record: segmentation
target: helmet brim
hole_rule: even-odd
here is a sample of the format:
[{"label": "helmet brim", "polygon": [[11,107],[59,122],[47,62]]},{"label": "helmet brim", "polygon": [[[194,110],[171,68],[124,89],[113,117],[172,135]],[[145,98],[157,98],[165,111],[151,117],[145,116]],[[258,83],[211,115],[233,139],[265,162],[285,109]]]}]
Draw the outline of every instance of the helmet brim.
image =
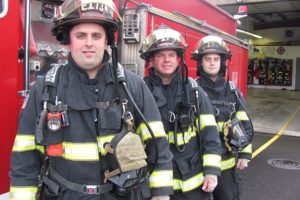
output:
[{"label": "helmet brim", "polygon": [[84,19],[80,18],[82,19],[73,19],[60,22],[58,22],[53,26],[52,31],[55,34],[60,27],[65,27],[70,28],[76,25],[84,23],[95,23],[104,26],[106,30],[112,32],[116,32],[118,29],[118,25],[115,21],[109,20],[90,19]]},{"label": "helmet brim", "polygon": [[176,51],[177,55],[180,55],[184,53],[185,51],[186,50],[180,47],[175,47],[165,46],[167,47],[162,47],[154,48],[146,52],[141,54],[140,57],[145,60],[147,60],[151,57],[152,57],[154,53],[164,50],[172,50]]}]

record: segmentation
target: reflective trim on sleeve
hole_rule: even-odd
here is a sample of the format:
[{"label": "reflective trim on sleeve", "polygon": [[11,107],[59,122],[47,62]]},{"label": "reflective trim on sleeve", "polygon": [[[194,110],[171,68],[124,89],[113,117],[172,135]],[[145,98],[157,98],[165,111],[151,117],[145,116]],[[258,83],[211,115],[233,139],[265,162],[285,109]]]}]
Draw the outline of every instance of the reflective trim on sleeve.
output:
[{"label": "reflective trim on sleeve", "polygon": [[236,111],[236,116],[239,120],[244,121],[249,121],[249,119],[245,111],[238,111],[237,113]]},{"label": "reflective trim on sleeve", "polygon": [[235,166],[236,160],[234,157],[232,158],[231,158],[227,160],[222,160],[221,163],[221,169],[222,171],[225,170],[229,169]]},{"label": "reflective trim on sleeve", "polygon": [[220,169],[221,167],[221,157],[220,155],[212,154],[204,154],[203,157],[203,166],[205,167],[209,166],[211,167],[215,167]]},{"label": "reflective trim on sleeve", "polygon": [[[154,122],[149,122],[149,124],[153,132],[155,137],[167,137],[165,133],[163,125],[161,121],[156,121]],[[141,123],[137,129],[136,131],[140,136],[143,142],[147,140],[152,138],[150,133],[148,129],[144,123]]]},{"label": "reflective trim on sleeve", "polygon": [[219,133],[222,133],[224,130],[223,126],[224,128],[224,122],[217,122],[218,129]]},{"label": "reflective trim on sleeve", "polygon": [[35,137],[31,135],[17,135],[15,139],[15,140],[12,152],[16,152],[29,151],[37,149],[36,148],[35,141]]},{"label": "reflective trim on sleeve", "polygon": [[252,151],[252,144],[249,144],[249,145],[245,147],[245,148],[241,150],[241,153],[250,153],[251,155]]},{"label": "reflective trim on sleeve", "polygon": [[99,156],[98,147],[96,143],[72,143],[64,142],[63,145],[64,152],[63,157],[68,160],[81,161],[97,161],[99,160]]},{"label": "reflective trim on sleeve", "polygon": [[150,188],[155,188],[168,187],[172,187],[173,185],[173,171],[171,170],[161,170],[157,171],[154,171],[151,175],[149,179],[149,184]]},{"label": "reflective trim on sleeve", "polygon": [[[200,117],[200,130],[203,130],[205,127],[210,126],[217,126],[214,115],[210,114],[201,114]],[[196,127],[198,127],[198,118],[196,121]]]},{"label": "reflective trim on sleeve", "polygon": [[36,199],[37,187],[34,186],[22,187],[11,186],[10,189],[10,200],[20,200],[18,199],[27,200],[34,200]]},{"label": "reflective trim on sleeve", "polygon": [[[190,127],[187,132],[186,130],[184,133],[184,141],[183,138],[183,134],[181,132],[177,133],[177,139],[178,145],[182,145],[188,143],[191,138],[196,136],[196,131],[194,131],[193,132],[192,127]],[[169,131],[171,132],[168,132],[169,143],[172,144],[176,143],[175,142],[174,137],[174,131]]]},{"label": "reflective trim on sleeve", "polygon": [[116,135],[106,135],[108,136],[97,137],[98,144],[98,148],[101,153],[101,155],[104,155],[106,152],[104,148],[104,144],[107,143],[111,142],[112,140],[115,136]]},{"label": "reflective trim on sleeve", "polygon": [[203,173],[200,173],[184,181],[183,180],[175,179],[173,181],[173,189],[176,190],[181,190],[183,192],[187,192],[192,190],[202,185],[204,180]]}]

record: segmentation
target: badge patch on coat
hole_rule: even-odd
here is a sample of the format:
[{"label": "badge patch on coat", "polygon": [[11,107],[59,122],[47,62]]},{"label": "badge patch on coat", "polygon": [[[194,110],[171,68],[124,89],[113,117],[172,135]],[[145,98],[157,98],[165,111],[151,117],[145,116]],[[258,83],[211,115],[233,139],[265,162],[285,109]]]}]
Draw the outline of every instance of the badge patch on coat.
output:
[{"label": "badge patch on coat", "polygon": [[23,102],[21,109],[24,109],[25,108],[29,98],[29,94],[26,94],[26,95]]}]

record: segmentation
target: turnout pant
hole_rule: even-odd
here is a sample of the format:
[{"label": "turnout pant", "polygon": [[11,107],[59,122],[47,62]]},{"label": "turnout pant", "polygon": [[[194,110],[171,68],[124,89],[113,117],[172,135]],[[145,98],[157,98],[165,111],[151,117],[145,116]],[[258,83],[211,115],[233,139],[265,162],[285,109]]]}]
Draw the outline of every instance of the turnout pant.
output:
[{"label": "turnout pant", "polygon": [[221,175],[218,179],[218,184],[213,193],[214,196],[214,200],[240,200],[239,195],[240,197],[241,178],[239,173],[235,166],[232,168],[228,169],[221,172]]}]

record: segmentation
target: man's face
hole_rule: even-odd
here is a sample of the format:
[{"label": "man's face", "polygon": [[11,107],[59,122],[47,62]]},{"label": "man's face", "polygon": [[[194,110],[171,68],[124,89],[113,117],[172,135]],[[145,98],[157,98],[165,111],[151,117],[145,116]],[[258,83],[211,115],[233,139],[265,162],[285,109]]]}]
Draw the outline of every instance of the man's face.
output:
[{"label": "man's face", "polygon": [[76,63],[88,73],[96,73],[101,64],[103,60],[104,52],[107,47],[107,41],[105,29],[101,25],[93,23],[85,23],[76,25],[71,29],[70,34],[70,43],[69,48],[71,52],[72,57]]},{"label": "man's face", "polygon": [[161,77],[171,77],[177,68],[178,66],[178,57],[176,51],[172,50],[161,50],[163,51],[156,52],[151,59],[150,62],[152,65],[157,75]]},{"label": "man's face", "polygon": [[202,62],[203,70],[211,77],[217,77],[221,66],[221,56],[218,54],[213,53],[211,54],[207,54],[202,57]]}]

